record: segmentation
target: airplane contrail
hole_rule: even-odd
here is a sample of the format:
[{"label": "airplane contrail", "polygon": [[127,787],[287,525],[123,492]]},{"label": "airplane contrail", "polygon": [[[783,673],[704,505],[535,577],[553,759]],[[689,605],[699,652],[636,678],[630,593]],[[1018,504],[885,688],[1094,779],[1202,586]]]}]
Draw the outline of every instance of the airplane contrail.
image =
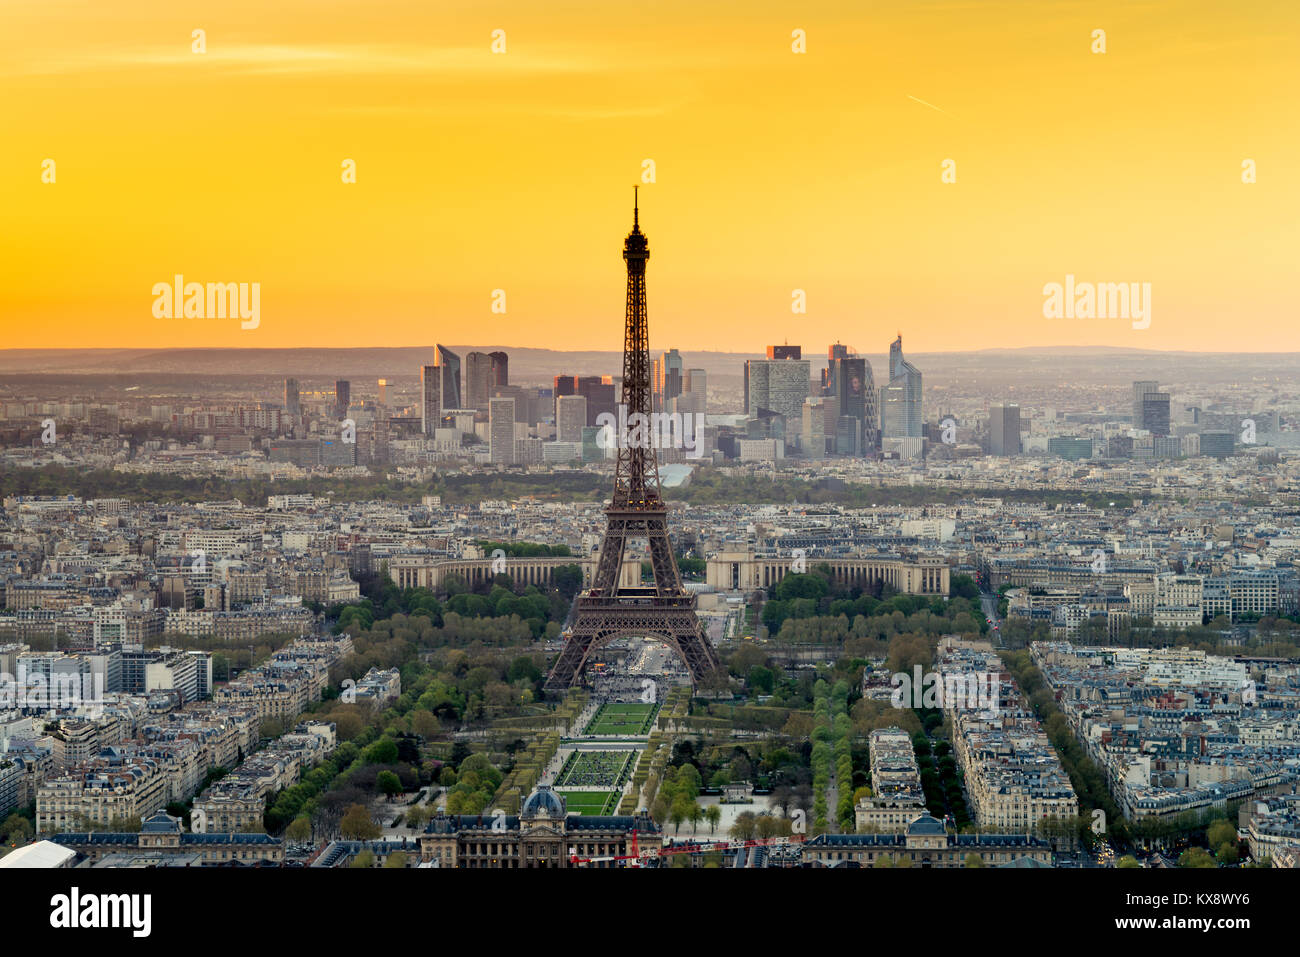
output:
[{"label": "airplane contrail", "polygon": [[937,111],[945,114],[946,115],[954,115],[932,104],[913,96],[908,95],[908,98]]}]

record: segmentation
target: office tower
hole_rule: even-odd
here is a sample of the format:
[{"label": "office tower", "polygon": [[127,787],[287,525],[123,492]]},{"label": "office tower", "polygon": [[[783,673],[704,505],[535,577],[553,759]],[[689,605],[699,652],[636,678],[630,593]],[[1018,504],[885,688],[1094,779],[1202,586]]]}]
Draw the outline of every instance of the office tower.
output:
[{"label": "office tower", "polygon": [[583,463],[600,461],[606,454],[600,443],[604,441],[601,437],[602,429],[592,426],[584,426],[582,430],[582,459]]},{"label": "office tower", "polygon": [[677,349],[671,349],[653,361],[652,397],[653,401],[652,410],[666,412],[670,410],[670,402],[683,392],[684,367],[682,359]]},{"label": "office tower", "polygon": [[576,394],[582,395],[587,401],[587,409],[588,425],[596,425],[600,414],[617,415],[616,388],[610,376],[586,376],[577,378]]},{"label": "office tower", "polygon": [[1207,430],[1199,433],[1199,449],[1201,455],[1216,457],[1228,457],[1234,453],[1236,436],[1234,432],[1227,430]]},{"label": "office tower", "polygon": [[[849,454],[867,454],[875,449],[877,436],[876,423],[876,395],[871,368],[866,359],[849,354],[848,347],[837,344],[831,347],[832,357],[829,361],[823,383],[823,394],[838,399],[838,416],[849,416],[859,421],[857,451]],[[842,443],[837,440],[837,453]]]},{"label": "office tower", "polygon": [[336,383],[336,396],[335,411],[336,417],[340,418],[344,417],[351,403],[350,392],[350,382],[347,380],[338,380]]},{"label": "office tower", "polygon": [[289,416],[298,417],[301,413],[301,408],[299,386],[298,381],[294,378],[286,378],[284,385],[284,407],[286,412]]},{"label": "office tower", "polygon": [[540,465],[544,463],[545,459],[544,443],[542,439],[533,437],[515,438],[513,464],[526,466],[531,465]]},{"label": "office tower", "polygon": [[489,354],[492,358],[494,379],[495,386],[499,388],[510,385],[508,369],[508,354],[503,351],[495,351]]},{"label": "office tower", "polygon": [[583,429],[587,427],[587,399],[579,394],[559,397],[556,402],[557,442],[581,442]]},{"label": "office tower", "polygon": [[615,387],[611,377],[589,376],[556,376],[554,380],[554,397],[557,404],[556,419],[558,424],[558,401],[562,396],[573,395],[582,395],[587,401],[587,426],[597,426],[600,415],[605,414],[617,416],[617,408],[615,402]]},{"label": "office tower", "polygon": [[1170,434],[1170,394],[1160,392],[1156,381],[1142,380],[1133,382],[1132,391],[1133,395],[1131,416],[1134,429],[1150,431],[1153,435],[1166,436]]},{"label": "office tower", "polygon": [[827,413],[825,404],[827,400],[823,397],[810,397],[804,399],[802,411],[802,435],[804,456],[810,458],[824,458],[826,449],[826,433],[825,422]]},{"label": "office tower", "polygon": [[421,432],[431,438],[440,425],[442,407],[441,368],[437,366],[421,366]]},{"label": "office tower", "polygon": [[828,367],[821,372],[822,395],[835,395],[832,378],[835,360],[850,357],[850,347],[836,342],[828,347]]},{"label": "office tower", "polygon": [[377,399],[379,406],[386,407],[388,399],[388,379],[378,379],[377,390]]},{"label": "office tower", "polygon": [[787,449],[798,446],[803,424],[803,405],[810,392],[810,361],[800,358],[800,346],[768,346],[768,359],[746,361],[745,369],[746,414],[751,418],[762,418],[775,413],[783,418]]},{"label": "office tower", "polygon": [[862,421],[852,416],[841,415],[835,420],[834,451],[836,455],[858,456],[863,454],[861,431],[863,425]]},{"label": "office tower", "polygon": [[487,412],[489,399],[499,390],[508,386],[508,360],[505,352],[484,353],[480,352],[471,352],[466,356],[464,378],[465,400],[470,408]]},{"label": "office tower", "polygon": [[888,385],[881,388],[880,411],[882,436],[886,438],[918,438],[923,436],[922,397],[922,377],[920,372],[902,356],[901,332],[890,348],[889,364],[890,376]]},{"label": "office tower", "polygon": [[682,393],[678,396],[675,411],[683,413],[705,414],[707,410],[707,372],[703,369],[690,369],[686,371]]},{"label": "office tower", "polygon": [[1149,392],[1143,395],[1142,401],[1141,428],[1151,432],[1153,436],[1168,436],[1170,432],[1170,397],[1169,393]]},{"label": "office tower", "polygon": [[353,442],[344,442],[337,438],[323,438],[319,440],[320,448],[318,455],[319,461],[322,466],[352,466],[357,464],[357,444]]},{"label": "office tower", "polygon": [[1133,381],[1132,390],[1132,403],[1131,420],[1134,428],[1139,429],[1144,428],[1143,402],[1146,394],[1158,392],[1158,382],[1149,380]]},{"label": "office tower", "polygon": [[1020,435],[1020,409],[1017,404],[1002,406],[995,406],[990,409],[989,431],[989,454],[1003,456],[1017,455],[1021,452]]},{"label": "office tower", "polygon": [[556,375],[553,381],[554,419],[558,426],[559,416],[559,401],[562,397],[575,395],[575,377],[571,376]]},{"label": "office tower", "polygon": [[320,466],[321,443],[319,439],[285,439],[281,438],[272,440],[267,447],[269,462],[289,462],[303,468]]},{"label": "office tower", "polygon": [[1053,436],[1048,439],[1048,453],[1073,461],[1091,458],[1093,451],[1093,442],[1091,438],[1074,436]]},{"label": "office tower", "polygon": [[489,400],[489,461],[496,465],[512,465],[515,460],[515,399],[511,397],[495,397]]},{"label": "office tower", "polygon": [[460,357],[444,346],[436,345],[435,365],[442,369],[441,378],[441,405],[444,410],[465,408],[462,404],[461,379],[461,362]]},{"label": "office tower", "polygon": [[465,356],[464,379],[465,396],[468,408],[485,410],[492,391],[492,360],[488,353],[473,351]]}]

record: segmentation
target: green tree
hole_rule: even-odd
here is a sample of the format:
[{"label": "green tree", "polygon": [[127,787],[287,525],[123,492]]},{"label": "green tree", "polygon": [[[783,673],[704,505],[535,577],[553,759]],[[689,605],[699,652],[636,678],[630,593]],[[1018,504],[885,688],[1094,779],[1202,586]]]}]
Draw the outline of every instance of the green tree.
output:
[{"label": "green tree", "polygon": [[366,807],[361,804],[353,804],[348,808],[340,822],[340,832],[345,839],[354,840],[374,840],[379,838],[382,832],[380,827],[375,823]]},{"label": "green tree", "polygon": [[380,772],[376,779],[376,785],[379,791],[384,794],[390,802],[395,795],[402,793],[402,786],[401,781],[397,774],[391,771],[386,770]]},{"label": "green tree", "polygon": [[1228,842],[1237,843],[1237,830],[1230,820],[1220,818],[1211,822],[1207,829],[1207,839],[1209,846],[1217,848]]},{"label": "green tree", "polygon": [[1178,866],[1184,868],[1212,868],[1216,866],[1214,860],[1204,848],[1193,847],[1183,853],[1178,860]]},{"label": "green tree", "polygon": [[311,840],[313,833],[310,817],[304,816],[297,817],[290,822],[285,831],[285,837],[290,843],[303,844]]},{"label": "green tree", "polygon": [[365,764],[395,764],[398,759],[398,751],[397,744],[389,738],[382,738],[369,746],[364,752]]}]

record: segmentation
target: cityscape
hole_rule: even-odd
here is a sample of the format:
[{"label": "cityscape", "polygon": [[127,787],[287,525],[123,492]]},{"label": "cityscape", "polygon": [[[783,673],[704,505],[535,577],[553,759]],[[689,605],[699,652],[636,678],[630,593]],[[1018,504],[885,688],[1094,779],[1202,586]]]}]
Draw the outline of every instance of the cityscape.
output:
[{"label": "cityscape", "polygon": [[[672,349],[648,357],[643,257],[626,321],[641,328],[620,372],[511,381],[509,352],[430,348],[431,363],[366,380],[285,377],[271,400],[265,376],[229,376],[213,401],[176,376],[8,375],[2,397],[4,720],[0,797],[10,860],[49,854],[100,867],[231,862],[311,867],[835,867],[1294,867],[1300,848],[1300,648],[1295,389],[1262,389],[1247,403],[1236,385],[1138,380],[1095,401],[977,398],[949,384],[937,409],[897,334],[881,367],[838,342],[818,364],[787,342],[739,365],[740,394]],[[643,619],[596,627],[582,646],[584,603],[597,593],[643,604],[688,598],[686,633]],[[631,521],[612,536],[614,514],[649,495],[670,534]],[[961,694],[973,675],[989,675],[989,694]]]},{"label": "cityscape", "polygon": [[[459,157],[452,179],[468,192],[430,220],[429,269],[383,255],[424,213],[360,191],[393,157],[384,148],[317,172],[346,192],[279,237],[277,254],[246,211],[240,229],[178,225],[176,253],[158,256],[146,213],[121,239],[139,246],[128,298],[113,280],[88,279],[80,304],[30,272],[3,280],[0,362],[0,872],[23,871],[6,902],[53,929],[111,929],[174,946],[193,900],[307,908],[344,893],[369,904],[426,886],[461,898],[465,871],[686,871],[769,870],[785,895],[804,871],[830,871],[873,908],[920,915],[915,877],[840,871],[951,871],[951,916],[974,916],[1019,894],[1046,931],[1066,894],[1097,931],[1286,928],[1280,871],[1300,869],[1300,365],[1280,258],[1232,264],[1258,294],[1231,293],[1185,225],[1149,190],[1182,280],[1130,235],[1079,225],[1066,268],[1030,266],[1038,239],[1007,221],[922,277],[893,257],[881,220],[899,216],[898,246],[958,224],[915,197],[987,175],[984,134],[929,132],[977,109],[945,72],[954,112],[907,93],[909,119],[891,121],[905,167],[917,140],[947,136],[973,160],[936,158],[928,187],[902,177],[896,202],[868,212],[861,274],[823,243],[852,243],[832,207],[767,196],[772,223],[715,220],[700,183],[676,193],[674,162],[562,144],[586,172],[548,182],[533,199],[489,148]],[[284,83],[323,98],[345,74],[374,86],[341,124],[412,123],[423,114],[377,103],[431,67],[398,44],[275,46],[248,21],[211,21],[172,53],[142,45],[108,64],[89,52],[13,67],[6,80],[55,99],[89,75],[181,71],[207,53],[256,126]],[[509,84],[480,94],[504,115],[556,108],[556,126],[707,130],[693,92],[672,85],[670,105],[617,107],[569,76],[618,78],[623,68],[543,45],[512,62]],[[1209,204],[1261,247],[1295,190],[1243,213],[1225,191],[1260,187],[1253,158],[1229,165]],[[490,168],[531,238],[503,225],[491,280],[474,211],[475,164]],[[206,170],[213,196],[289,210],[304,186]],[[75,138],[18,198],[18,216],[36,223],[39,189],[85,190]],[[36,245],[118,260],[118,243],[83,246],[96,224],[59,209]],[[736,78],[762,76],[778,118],[804,83],[725,48]],[[1076,55],[1119,62],[1120,87],[1154,80],[1089,28]],[[498,83],[465,48],[439,48],[446,83]],[[518,10],[518,28],[484,30],[484,58],[528,47],[533,16]],[[805,57],[824,33],[792,23],[775,37],[780,57]],[[922,4],[883,17],[911,45],[934,11]],[[1053,2],[1031,29],[1079,31],[1081,12]],[[1124,44],[1162,35],[1105,4]],[[292,116],[274,155],[286,158],[310,138]],[[807,183],[839,184],[813,143]],[[304,294],[294,257],[313,261],[321,286]],[[328,235],[354,249],[348,263],[317,252]],[[1097,92],[1072,60],[1057,82]],[[50,15],[25,9],[18,18],[41,39]],[[469,135],[440,101],[449,145]],[[362,32],[409,27],[385,9]],[[601,883],[613,908],[634,874]],[[409,151],[432,156],[437,136],[418,131]],[[986,29],[959,3],[953,28]],[[558,191],[574,215],[549,229]],[[762,4],[756,24],[794,18]],[[984,78],[1005,110],[1003,78]],[[610,15],[634,33],[639,13]],[[43,128],[23,107],[25,137]]]}]

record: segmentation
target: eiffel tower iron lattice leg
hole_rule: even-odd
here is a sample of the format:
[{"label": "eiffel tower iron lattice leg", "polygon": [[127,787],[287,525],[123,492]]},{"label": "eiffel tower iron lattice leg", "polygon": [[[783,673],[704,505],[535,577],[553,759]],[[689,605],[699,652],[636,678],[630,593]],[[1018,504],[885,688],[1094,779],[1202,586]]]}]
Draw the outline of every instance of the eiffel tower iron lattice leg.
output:
[{"label": "eiffel tower iron lattice leg", "polygon": [[[619,434],[613,498],[606,511],[607,525],[591,587],[577,597],[574,622],[544,687],[555,693],[580,682],[592,653],[619,637],[647,637],[662,640],[677,651],[697,684],[719,669],[718,657],[696,612],[696,597],[683,589],[667,529],[667,508],[661,498],[656,456],[648,427],[638,430],[636,422],[650,422],[650,373],[645,277],[648,243],[639,228],[639,207],[634,203],[634,227],[625,242],[624,255],[628,273],[622,401],[626,418],[638,440]],[[618,583],[629,538],[648,540],[654,587],[623,587]]]}]

